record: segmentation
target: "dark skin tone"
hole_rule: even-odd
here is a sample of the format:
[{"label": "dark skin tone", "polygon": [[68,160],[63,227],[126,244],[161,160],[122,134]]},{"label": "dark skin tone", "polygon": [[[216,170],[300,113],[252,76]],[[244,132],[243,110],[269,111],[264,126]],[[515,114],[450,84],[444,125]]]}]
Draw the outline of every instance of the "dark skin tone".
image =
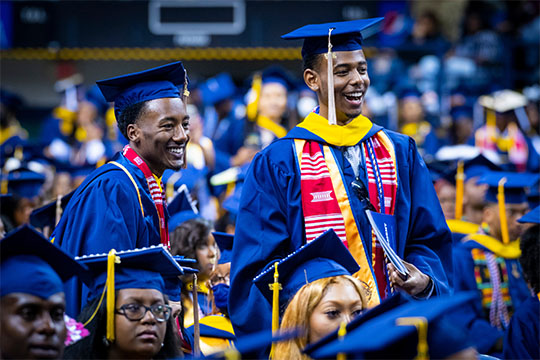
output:
[{"label": "dark skin tone", "polygon": [[2,310],[0,314],[0,348],[1,358],[40,359],[61,359],[64,349],[64,343],[67,332],[64,321],[65,299],[63,293],[54,294],[45,299],[26,293],[11,293],[1,298],[0,302]]},{"label": "dark skin tone", "polygon": [[[345,125],[362,113],[362,105],[364,101],[364,96],[370,84],[370,81],[367,70],[367,63],[364,54],[362,50],[345,52],[334,52],[335,58],[333,59],[334,91],[337,121],[338,125]],[[328,119],[327,64],[327,59],[322,55],[319,57],[316,69],[306,69],[304,73],[304,81],[310,89],[317,93],[320,109],[320,115]]]},{"label": "dark skin tone", "polygon": [[179,170],[185,166],[185,153],[187,144],[189,140],[189,117],[184,101],[180,98],[163,98],[148,101],[145,106],[139,117],[134,123],[127,126],[127,136],[131,147],[144,161],[148,166],[154,175],[161,177],[166,169]]},{"label": "dark skin tone", "polygon": [[[337,125],[342,126],[347,124],[362,113],[362,106],[364,102],[364,97],[370,85],[366,59],[362,50],[334,52],[333,65],[334,90]],[[320,109],[319,114],[328,119],[328,102],[327,59],[321,54],[314,69],[305,69],[304,74],[304,81],[310,89],[317,93]],[[429,277],[424,274],[413,265],[404,261],[405,266],[409,269],[409,277],[405,281],[400,277],[392,264],[387,265],[389,278],[394,287],[403,290],[411,295],[416,295],[423,291],[429,284]]]}]

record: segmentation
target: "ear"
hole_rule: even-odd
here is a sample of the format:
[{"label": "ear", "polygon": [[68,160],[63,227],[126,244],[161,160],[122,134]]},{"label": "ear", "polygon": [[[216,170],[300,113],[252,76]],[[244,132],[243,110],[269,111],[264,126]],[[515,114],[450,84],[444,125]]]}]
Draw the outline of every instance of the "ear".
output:
[{"label": "ear", "polygon": [[129,142],[136,143],[138,143],[140,138],[141,134],[140,128],[134,123],[133,124],[129,124],[127,127],[126,132]]},{"label": "ear", "polygon": [[311,90],[315,92],[319,92],[320,90],[321,85],[320,81],[320,77],[318,73],[312,69],[306,69],[303,74],[304,80],[306,84]]},{"label": "ear", "polygon": [[483,221],[487,223],[488,225],[493,223],[494,221],[498,221],[498,207],[494,205],[488,205],[484,207],[483,214]]}]

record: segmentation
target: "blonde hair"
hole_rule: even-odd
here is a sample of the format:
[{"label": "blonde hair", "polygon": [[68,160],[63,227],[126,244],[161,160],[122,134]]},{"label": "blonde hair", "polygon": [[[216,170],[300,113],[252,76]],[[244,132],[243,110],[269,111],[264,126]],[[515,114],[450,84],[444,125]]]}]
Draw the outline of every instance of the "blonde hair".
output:
[{"label": "blonde hair", "polygon": [[314,310],[320,302],[327,292],[330,285],[341,284],[347,284],[352,285],[360,296],[363,308],[367,308],[367,295],[361,281],[349,275],[342,275],[340,276],[330,277],[319,279],[305,285],[297,292],[288,305],[286,309],[281,323],[280,330],[284,330],[298,328],[304,329],[305,333],[301,336],[295,339],[278,343],[275,349],[274,360],[287,359],[310,359],[307,355],[302,354],[301,350],[307,345],[310,334],[309,325],[309,321]]}]

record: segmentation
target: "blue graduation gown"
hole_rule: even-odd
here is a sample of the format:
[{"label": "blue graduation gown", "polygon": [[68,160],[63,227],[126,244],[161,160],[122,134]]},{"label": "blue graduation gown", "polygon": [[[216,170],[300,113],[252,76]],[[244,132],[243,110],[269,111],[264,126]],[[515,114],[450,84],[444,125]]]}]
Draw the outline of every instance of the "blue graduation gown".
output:
[{"label": "blue graduation gown", "polygon": [[509,326],[505,334],[503,352],[505,359],[540,359],[540,332],[539,328],[540,322],[540,304],[538,296],[531,296],[524,301],[513,315]]},{"label": "blue graduation gown", "polygon": [[[296,126],[285,137],[275,141],[255,156],[246,176],[241,198],[232,253],[230,297],[228,307],[237,337],[263,330],[271,331],[271,306],[251,280],[275,259],[284,257],[305,243],[304,218],[302,208],[300,175],[293,146],[294,138],[312,140],[326,144],[323,139],[304,128]],[[435,294],[449,293],[451,289],[445,272],[452,269],[452,239],[435,192],[428,169],[418,153],[415,142],[410,137],[386,130],[374,124],[361,141],[365,140],[380,130],[385,131],[394,144],[397,164],[398,182],[395,211],[397,227],[396,241],[397,245],[396,253],[433,279]],[[371,229],[360,202],[356,196],[348,196],[362,239],[370,239],[363,244],[368,254],[367,258],[371,260]],[[350,183],[355,179],[354,172],[339,147],[328,144],[344,174],[348,193],[353,194]],[[364,184],[368,184],[365,166],[361,164],[359,173]]]},{"label": "blue graduation gown", "polygon": [[[474,240],[470,240],[457,245],[454,249],[454,288],[455,292],[464,291],[478,291],[478,297],[470,306],[458,308],[454,315],[466,326],[469,332],[469,337],[476,347],[479,353],[487,354],[499,339],[503,336],[503,332],[490,324],[489,317],[483,307],[482,302],[483,295],[477,284],[475,276],[475,265],[473,257],[471,253],[472,249],[480,249],[486,251],[491,251]],[[522,272],[521,267],[517,259],[505,259],[508,277],[508,287],[513,309],[517,309],[530,294],[530,292],[522,276]]]},{"label": "blue graduation gown", "polygon": [[[119,152],[112,160],[121,164],[129,171],[136,183],[139,190],[144,211],[143,218],[136,189],[126,173],[114,164],[105,164],[91,173],[77,189],[64,211],[61,219],[51,236],[55,244],[73,256],[81,256],[87,254],[106,253],[113,248],[117,251],[151,246],[160,244],[159,219],[157,211],[150,194],[146,180],[142,172]],[[86,287],[81,288],[81,284],[75,280],[70,280],[66,286],[66,294],[67,312],[71,317],[76,317],[86,302],[87,291]]]}]

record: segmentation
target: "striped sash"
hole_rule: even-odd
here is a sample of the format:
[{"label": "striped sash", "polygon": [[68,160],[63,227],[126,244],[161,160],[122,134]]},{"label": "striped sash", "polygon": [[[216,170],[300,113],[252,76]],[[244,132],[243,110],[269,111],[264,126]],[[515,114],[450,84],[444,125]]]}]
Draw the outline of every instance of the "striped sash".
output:
[{"label": "striped sash", "polygon": [[[301,175],[301,188],[302,206],[305,220],[306,242],[311,241],[328,229],[333,228],[359,264],[360,270],[353,275],[365,283],[370,293],[369,306],[378,305],[385,292],[380,293],[375,274],[371,265],[375,257],[369,260],[350,205],[346,187],[342,179],[342,173],[332,152],[328,146],[319,144],[318,142],[295,139],[295,148]],[[379,193],[388,196],[383,201],[383,209],[388,209],[387,213],[393,214],[397,184],[397,178],[393,153],[393,147],[389,139],[381,132],[371,138],[376,138],[375,147],[371,150],[376,160],[373,167],[373,163],[367,155],[366,160],[368,164],[368,178],[372,179],[375,186],[378,178],[382,188],[388,191],[380,192],[376,187],[374,191],[370,190],[370,194],[375,194],[376,200]],[[380,167],[384,170],[384,175],[379,171],[372,170]],[[385,278],[381,280],[384,289],[386,282]],[[377,203],[370,195],[370,201]],[[394,187],[387,190],[388,186]],[[389,146],[390,150],[385,149]]]}]

